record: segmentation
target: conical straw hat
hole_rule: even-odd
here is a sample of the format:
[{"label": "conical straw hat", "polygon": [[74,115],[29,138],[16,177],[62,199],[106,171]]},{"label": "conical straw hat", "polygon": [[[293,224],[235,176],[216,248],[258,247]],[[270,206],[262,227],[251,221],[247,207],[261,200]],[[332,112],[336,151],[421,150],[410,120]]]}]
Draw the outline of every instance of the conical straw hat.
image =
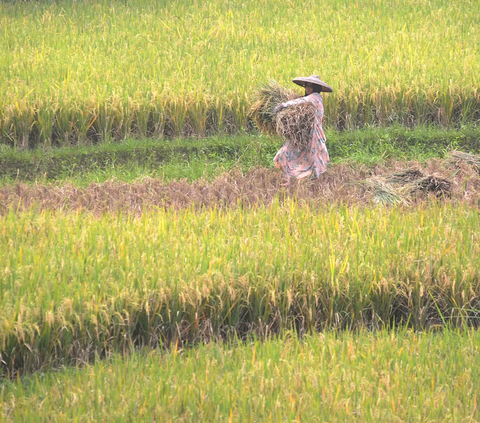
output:
[{"label": "conical straw hat", "polygon": [[298,77],[294,79],[293,80],[294,83],[300,86],[304,87],[306,83],[311,83],[315,85],[320,86],[322,92],[332,92],[333,90],[330,86],[321,80],[320,79],[318,75],[312,75],[308,77]]}]

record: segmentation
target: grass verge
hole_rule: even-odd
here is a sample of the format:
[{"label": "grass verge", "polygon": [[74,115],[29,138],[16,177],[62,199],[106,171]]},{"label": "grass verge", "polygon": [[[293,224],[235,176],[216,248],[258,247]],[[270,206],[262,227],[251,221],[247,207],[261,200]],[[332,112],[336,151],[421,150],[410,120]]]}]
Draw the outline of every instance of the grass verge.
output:
[{"label": "grass verge", "polygon": [[[261,136],[239,136],[222,138],[174,140],[170,141],[149,139],[141,140],[129,140],[120,144],[102,144],[97,146],[25,151],[4,148],[0,156],[0,184],[6,184],[18,181],[43,182],[70,182],[76,185],[87,185],[92,182],[103,182],[110,179],[117,179],[128,182],[146,176],[168,180],[185,178],[190,181],[201,178],[211,179],[232,168],[239,168],[244,172],[254,167],[273,167],[273,158],[281,145],[280,139]],[[361,130],[341,132],[331,131],[327,133],[327,145],[333,162],[351,161],[368,164],[376,164],[390,158],[422,160],[432,157],[442,157],[448,150],[457,149],[474,152],[480,151],[480,127],[468,127],[458,130],[444,130],[437,128],[423,128],[409,129],[402,127],[392,127],[387,129],[369,128]]]},{"label": "grass verge", "polygon": [[480,335],[478,331],[425,333],[395,330],[391,332],[327,333],[299,338],[288,335],[261,343],[257,341],[234,345],[217,344],[201,345],[194,349],[182,350],[173,346],[169,352],[147,350],[124,357],[116,356],[84,368],[73,368],[34,376],[0,385],[0,420],[17,421],[104,421],[280,421],[363,421],[429,421],[442,422],[479,420],[478,399],[480,373],[474,370],[480,366]]}]

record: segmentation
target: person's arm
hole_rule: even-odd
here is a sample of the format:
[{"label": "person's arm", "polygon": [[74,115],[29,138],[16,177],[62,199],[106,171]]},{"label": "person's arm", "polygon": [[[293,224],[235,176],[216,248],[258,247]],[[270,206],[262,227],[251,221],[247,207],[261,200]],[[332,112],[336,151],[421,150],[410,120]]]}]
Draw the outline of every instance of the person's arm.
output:
[{"label": "person's arm", "polygon": [[312,94],[308,95],[310,96],[306,96],[302,97],[282,103],[275,107],[275,108],[272,113],[277,113],[282,110],[288,107],[297,105],[301,103],[307,102],[311,102],[314,103],[314,101],[312,97],[311,99]]}]

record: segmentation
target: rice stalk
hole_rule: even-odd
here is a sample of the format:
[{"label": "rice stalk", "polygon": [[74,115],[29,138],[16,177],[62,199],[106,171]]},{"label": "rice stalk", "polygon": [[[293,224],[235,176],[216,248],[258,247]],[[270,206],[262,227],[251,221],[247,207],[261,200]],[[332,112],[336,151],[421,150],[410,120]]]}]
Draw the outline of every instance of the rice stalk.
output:
[{"label": "rice stalk", "polygon": [[276,134],[277,132],[276,118],[273,110],[280,104],[299,97],[299,94],[292,90],[289,90],[282,87],[274,80],[272,80],[267,83],[261,85],[259,89],[253,94],[253,103],[250,108],[248,116],[254,120],[259,130],[266,134]]},{"label": "rice stalk", "polygon": [[310,102],[307,102],[286,108],[278,113],[276,119],[276,131],[287,144],[293,148],[297,148],[302,151],[306,150],[311,139],[313,126],[315,121],[317,110],[316,106]]},{"label": "rice stalk", "polygon": [[379,177],[373,177],[365,181],[365,185],[373,194],[373,198],[376,203],[384,204],[386,205],[403,204],[408,205],[408,201],[390,184],[383,179]]}]

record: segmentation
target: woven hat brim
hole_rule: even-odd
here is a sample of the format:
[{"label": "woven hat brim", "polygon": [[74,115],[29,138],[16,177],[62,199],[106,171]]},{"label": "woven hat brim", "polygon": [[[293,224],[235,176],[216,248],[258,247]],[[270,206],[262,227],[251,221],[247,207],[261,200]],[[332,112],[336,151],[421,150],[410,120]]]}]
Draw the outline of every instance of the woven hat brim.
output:
[{"label": "woven hat brim", "polygon": [[293,82],[298,85],[304,87],[306,83],[311,83],[314,85],[320,86],[322,88],[321,91],[324,92],[333,92],[333,89],[327,84],[319,79],[307,77],[299,77],[294,79],[293,78]]}]

